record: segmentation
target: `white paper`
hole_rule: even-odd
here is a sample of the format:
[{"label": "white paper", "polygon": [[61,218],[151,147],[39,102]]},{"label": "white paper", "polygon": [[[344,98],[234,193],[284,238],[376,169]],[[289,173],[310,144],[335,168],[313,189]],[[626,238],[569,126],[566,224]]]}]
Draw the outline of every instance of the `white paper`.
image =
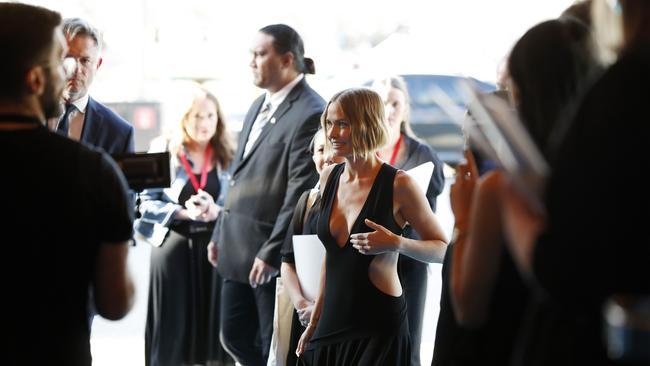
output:
[{"label": "white paper", "polygon": [[293,245],[296,271],[303,294],[308,300],[315,301],[317,295],[319,290],[320,282],[320,277],[323,260],[325,256],[325,248],[316,235],[293,235]]},{"label": "white paper", "polygon": [[424,195],[426,195],[427,190],[434,170],[434,163],[429,161],[406,171],[406,173],[414,179]]}]

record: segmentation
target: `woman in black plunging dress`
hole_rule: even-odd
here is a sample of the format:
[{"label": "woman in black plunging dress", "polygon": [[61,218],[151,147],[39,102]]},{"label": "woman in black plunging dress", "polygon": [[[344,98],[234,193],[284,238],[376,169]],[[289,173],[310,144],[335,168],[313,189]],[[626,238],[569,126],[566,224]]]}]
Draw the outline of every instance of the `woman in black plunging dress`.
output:
[{"label": "woman in black plunging dress", "polygon": [[[298,345],[297,353],[301,355],[300,362],[306,365],[409,365],[410,349],[406,305],[397,273],[397,254],[404,254],[421,261],[430,262],[443,256],[446,246],[445,235],[422,192],[408,175],[382,162],[374,152],[385,143],[387,133],[384,124],[384,106],[377,92],[363,88],[345,90],[334,95],[321,119],[334,156],[344,157],[345,163],[325,169],[321,177],[322,194],[321,213],[318,221],[317,232],[327,251],[322,277],[322,285],[309,324]],[[400,235],[407,222],[421,234],[421,240],[408,239]]]}]

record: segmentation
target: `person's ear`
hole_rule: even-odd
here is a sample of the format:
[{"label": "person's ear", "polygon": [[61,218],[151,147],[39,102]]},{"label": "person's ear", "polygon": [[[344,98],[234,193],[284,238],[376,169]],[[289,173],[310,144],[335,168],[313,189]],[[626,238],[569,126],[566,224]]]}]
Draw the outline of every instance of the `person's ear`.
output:
[{"label": "person's ear", "polygon": [[30,94],[41,95],[45,89],[46,79],[43,67],[38,65],[29,69],[26,75],[25,82],[28,90]]},{"label": "person's ear", "polygon": [[286,68],[293,68],[294,56],[292,52],[286,52],[282,57],[282,66]]},{"label": "person's ear", "polygon": [[100,69],[98,68],[102,65],[103,61],[103,58],[101,57],[99,57],[97,64],[96,69]]}]

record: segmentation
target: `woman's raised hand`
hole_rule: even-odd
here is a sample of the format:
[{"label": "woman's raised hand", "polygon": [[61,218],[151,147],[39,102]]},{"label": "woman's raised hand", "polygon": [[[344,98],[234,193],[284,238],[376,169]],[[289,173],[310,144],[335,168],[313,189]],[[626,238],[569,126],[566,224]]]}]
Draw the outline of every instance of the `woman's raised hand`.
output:
[{"label": "woman's raised hand", "polygon": [[386,252],[397,251],[399,244],[399,237],[384,227],[368,219],[365,219],[365,224],[376,231],[363,233],[355,233],[350,236],[350,241],[355,249],[357,249],[361,254],[372,255],[378,254]]}]

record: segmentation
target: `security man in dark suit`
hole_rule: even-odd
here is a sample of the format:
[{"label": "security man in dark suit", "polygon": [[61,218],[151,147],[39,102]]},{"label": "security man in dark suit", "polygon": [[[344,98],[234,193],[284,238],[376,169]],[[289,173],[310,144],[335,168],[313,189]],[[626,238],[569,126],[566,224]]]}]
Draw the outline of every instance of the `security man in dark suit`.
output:
[{"label": "security man in dark suit", "polygon": [[251,66],[255,85],[267,91],[254,101],[245,118],[229,184],[229,191],[209,249],[209,258],[224,279],[221,297],[221,344],[242,365],[266,365],[271,340],[275,293],[275,279],[280,269],[280,249],[290,223],[293,209],[301,193],[315,185],[317,177],[308,149],[309,142],[317,130],[325,102],[306,82],[304,73],[314,73],[313,60],[305,58],[302,39],[295,30],[282,23],[261,28],[253,41]]},{"label": "security man in dark suit", "polygon": [[70,70],[71,75],[67,80],[63,96],[65,111],[61,117],[51,123],[50,127],[73,139],[96,147],[100,147],[110,154],[134,153],[134,127],[107,107],[91,98],[88,92],[97,71],[102,64],[101,51],[102,42],[100,32],[86,21],[78,18],[70,18],[63,21],[63,31],[68,47],[65,64]]}]

